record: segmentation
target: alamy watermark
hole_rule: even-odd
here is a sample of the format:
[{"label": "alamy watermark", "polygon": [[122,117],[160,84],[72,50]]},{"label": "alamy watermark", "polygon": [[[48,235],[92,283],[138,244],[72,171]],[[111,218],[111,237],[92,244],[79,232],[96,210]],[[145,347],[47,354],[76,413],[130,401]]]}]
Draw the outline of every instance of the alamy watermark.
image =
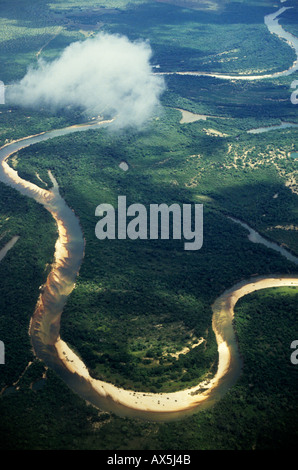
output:
[{"label": "alamy watermark", "polygon": [[[99,240],[110,239],[126,239],[157,240],[155,239],[169,240],[171,235],[172,239],[176,240],[181,239],[187,240],[184,244],[184,250],[199,250],[203,244],[203,204],[183,204],[181,209],[180,204],[173,204],[169,206],[165,204],[150,204],[149,210],[142,204],[136,203],[127,207],[126,196],[118,196],[118,211],[117,216],[113,205],[109,204],[100,204],[95,211],[95,216],[101,217],[95,228],[95,235]],[[170,234],[170,219],[172,222],[172,234]],[[128,221],[128,217],[134,218]]]},{"label": "alamy watermark", "polygon": [[291,357],[291,362],[293,365],[297,365],[298,363],[298,340],[294,340],[291,344],[291,349],[295,349],[296,350],[292,352]]},{"label": "alamy watermark", "polygon": [[1,340],[0,343],[0,365],[3,364],[5,364],[5,347],[3,342]]},{"label": "alamy watermark", "polygon": [[292,88],[296,90],[292,92],[291,97],[291,101],[294,105],[298,104],[298,80],[294,80],[291,85],[291,89]]}]

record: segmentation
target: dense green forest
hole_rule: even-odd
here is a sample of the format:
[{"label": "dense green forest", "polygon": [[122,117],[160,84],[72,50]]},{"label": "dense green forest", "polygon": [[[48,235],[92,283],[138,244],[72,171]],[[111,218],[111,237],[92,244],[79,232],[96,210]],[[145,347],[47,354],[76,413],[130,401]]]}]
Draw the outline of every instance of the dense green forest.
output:
[{"label": "dense green forest", "polygon": [[[257,81],[229,81],[208,77],[166,76],[166,90],[162,97],[163,110],[140,130],[130,129],[119,132],[106,128],[59,137],[20,151],[9,159],[9,163],[24,178],[44,188],[50,188],[49,169],[58,181],[61,195],[79,218],[86,243],[85,256],[76,285],[62,315],[61,336],[84,360],[92,376],[134,390],[158,392],[183,389],[214,373],[217,367],[217,347],[212,327],[212,303],[224,291],[239,281],[257,274],[297,274],[298,268],[274,251],[249,241],[246,230],[231,221],[227,216],[239,218],[268,238],[298,254],[297,227],[297,161],[290,156],[297,148],[298,129],[290,128],[259,134],[248,134],[249,129],[289,122],[298,123],[297,110],[290,102],[291,84],[298,73],[287,77]],[[297,336],[297,288],[288,288],[264,290],[242,298],[236,306],[234,324],[244,365],[239,381],[214,407],[179,421],[162,424],[120,417],[94,408],[69,390],[57,376],[33,355],[28,330],[30,320],[53,259],[57,228],[49,213],[38,204],[0,183],[0,250],[15,234],[21,238],[0,263],[0,338],[6,346],[6,364],[0,368],[0,449],[293,449],[297,440],[297,405],[295,399],[298,369],[290,361],[290,344]],[[287,69],[295,60],[295,53],[287,44],[268,32],[264,24],[264,15],[273,12],[274,1],[215,2],[212,10],[187,8],[162,2],[116,0],[112,2],[39,0],[33,3],[4,1],[0,8],[0,43],[1,79],[8,85],[23,76],[27,68],[39,55],[48,60],[58,56],[62,49],[72,42],[102,31],[127,35],[131,39],[149,39],[153,52],[152,63],[156,71],[199,70],[230,73],[271,73]],[[204,241],[202,249],[191,253],[184,250],[182,241],[98,240],[95,235],[95,207],[104,202],[117,206],[117,196],[127,195],[128,204],[139,202],[148,207],[152,203],[202,203],[204,207]],[[64,110],[59,113],[1,105],[0,116],[0,143],[85,121],[79,110]],[[209,116],[205,120],[183,124],[178,108]],[[280,22],[290,32],[297,34],[296,7],[290,16],[286,11]],[[128,163],[130,169],[126,173],[118,166],[122,160]],[[186,345],[191,351],[181,354]],[[203,337],[203,343],[191,349]]]},{"label": "dense green forest", "polygon": [[[291,272],[296,269],[277,254],[270,253],[269,260],[267,249],[246,240],[245,230],[234,226],[224,215],[232,215],[248,222],[268,236],[267,228],[285,224],[294,224],[297,219],[296,195],[287,189],[273,166],[225,168],[231,162],[229,156],[221,157],[228,144],[223,142],[216,148],[216,137],[203,135],[200,123],[180,126],[177,114],[170,110],[141,133],[124,132],[117,136],[107,130],[75,134],[34,146],[19,153],[17,168],[21,176],[36,182],[36,171],[45,182],[48,178],[46,170],[51,169],[59,183],[63,197],[79,217],[86,242],[86,252],[76,289],[70,298],[63,315],[61,333],[63,338],[77,350],[96,378],[109,380],[128,388],[167,391],[193,383],[216,366],[216,346],[211,329],[211,304],[221,292],[240,280],[255,274]],[[181,241],[99,241],[95,236],[95,207],[101,202],[117,205],[117,195],[126,194],[128,203],[141,202],[148,207],[150,203],[204,202],[204,241],[202,249],[194,253],[185,252]],[[178,361],[171,354],[181,350],[193,334],[195,338],[203,337],[206,341],[186,355],[181,355]],[[268,143],[264,137],[256,139],[253,156],[263,154]],[[237,153],[242,154],[252,142],[245,133],[237,142]],[[122,159],[130,164],[129,172],[124,172],[118,167]],[[276,140],[270,141],[273,149],[278,147],[278,131]],[[283,149],[286,149],[287,133],[283,133]],[[216,265],[225,266],[219,277]],[[297,250],[294,236],[290,246]],[[295,163],[289,158],[289,172]],[[295,130],[288,132],[291,140]],[[278,192],[279,198],[272,198]]]}]

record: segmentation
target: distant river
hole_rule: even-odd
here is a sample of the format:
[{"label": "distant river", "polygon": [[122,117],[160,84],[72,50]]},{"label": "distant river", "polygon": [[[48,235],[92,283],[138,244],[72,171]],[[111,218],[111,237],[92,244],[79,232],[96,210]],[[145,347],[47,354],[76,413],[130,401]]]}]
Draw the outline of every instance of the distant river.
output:
[{"label": "distant river", "polygon": [[[103,122],[98,124],[77,126],[43,133],[37,136],[33,136],[8,144],[0,149],[0,180],[25,195],[34,199],[48,210],[56,221],[59,233],[55,249],[55,262],[39,297],[29,328],[31,340],[35,354],[57,373],[73,391],[92,404],[101,409],[113,412],[122,416],[136,417],[156,421],[165,421],[182,418],[214,404],[235,384],[241,372],[242,363],[232,322],[234,313],[233,309],[236,302],[242,296],[259,289],[286,285],[298,286],[298,276],[261,276],[240,282],[223,293],[212,305],[212,326],[217,340],[219,361],[217,372],[213,378],[204,381],[191,388],[171,393],[145,393],[122,389],[111,384],[91,378],[87,369],[83,363],[60,338],[60,321],[63,309],[72,290],[84,256],[84,240],[79,220],[60,195],[58,185],[53,175],[48,173],[54,185],[51,190],[45,190],[19,177],[18,173],[9,166],[6,161],[8,157],[21,149],[55,137],[102,126],[108,123]],[[269,242],[259,235],[246,224],[232,218],[250,231],[250,235],[255,237],[254,241],[268,246]],[[298,259],[289,253],[283,248],[279,248],[279,253],[297,264]]]},{"label": "distant river", "polygon": [[208,76],[216,78],[231,80],[258,80],[272,78],[277,78],[290,75],[298,70],[298,38],[290,33],[285,31],[278,21],[278,17],[285,11],[292,7],[282,7],[276,12],[265,16],[264,20],[265,24],[271,33],[276,35],[282,39],[286,40],[289,45],[294,49],[297,57],[293,65],[289,69],[285,71],[262,75],[247,75],[243,74],[233,75],[221,73],[197,72],[193,71],[177,72],[158,72],[158,74],[163,75],[178,75],[201,76]]}]

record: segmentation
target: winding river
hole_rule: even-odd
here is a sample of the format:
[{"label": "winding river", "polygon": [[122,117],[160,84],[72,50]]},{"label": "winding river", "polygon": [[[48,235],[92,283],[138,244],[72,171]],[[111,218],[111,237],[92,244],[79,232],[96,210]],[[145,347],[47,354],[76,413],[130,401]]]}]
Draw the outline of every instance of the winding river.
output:
[{"label": "winding river", "polygon": [[[75,126],[44,133],[7,144],[0,149],[0,180],[41,204],[50,212],[56,221],[59,235],[55,248],[55,259],[50,273],[39,297],[35,311],[30,323],[29,331],[35,354],[57,373],[69,386],[86,400],[101,409],[114,412],[122,416],[133,416],[155,421],[177,419],[212,405],[225,394],[237,380],[241,372],[242,364],[232,323],[235,302],[242,296],[259,289],[281,286],[298,286],[298,276],[283,276],[259,277],[240,282],[222,294],[214,303],[212,307],[213,312],[212,325],[218,345],[218,368],[214,377],[205,380],[192,388],[172,393],[145,393],[122,389],[111,384],[91,378],[84,364],[59,336],[61,315],[68,297],[72,291],[84,256],[84,240],[79,220],[60,195],[58,185],[53,175],[48,172],[54,186],[49,190],[45,190],[32,183],[20,178],[17,172],[9,166],[6,160],[18,150],[55,137],[75,132],[88,130],[108,125],[110,121],[104,121],[100,123]],[[298,258],[277,245],[265,240],[248,226],[232,218],[234,222],[241,223],[254,237],[253,242],[270,244],[269,248],[276,249],[298,266]]]},{"label": "winding river", "polygon": [[270,74],[258,75],[249,75],[241,74],[233,75],[221,73],[197,72],[193,71],[177,72],[157,72],[157,74],[162,75],[178,75],[201,76],[207,76],[215,78],[230,80],[243,80],[250,81],[274,78],[277,78],[290,75],[298,70],[298,38],[290,33],[285,31],[278,21],[278,17],[287,10],[293,7],[281,7],[278,11],[271,14],[265,16],[264,22],[271,34],[274,34],[283,39],[295,50],[296,55],[296,59],[291,67],[287,70]]},{"label": "winding river", "polygon": [[[93,124],[87,124],[46,132],[9,143],[0,149],[0,181],[12,187],[22,194],[32,198],[46,208],[52,215],[57,223],[58,237],[55,247],[55,255],[51,271],[42,289],[33,315],[30,322],[29,332],[35,354],[57,373],[68,385],[73,390],[90,403],[103,410],[111,411],[121,416],[136,417],[156,421],[164,421],[182,418],[212,405],[222,397],[239,378],[242,367],[242,363],[232,322],[236,302],[243,296],[260,289],[283,286],[298,286],[298,275],[286,275],[258,276],[238,283],[223,293],[212,305],[212,325],[218,345],[218,368],[214,377],[206,379],[192,388],[172,393],[145,393],[122,389],[106,382],[93,379],[82,361],[67,345],[60,337],[60,320],[67,298],[72,291],[84,256],[85,243],[79,221],[74,212],[66,204],[60,195],[58,185],[53,175],[49,172],[53,187],[48,191],[19,177],[18,173],[7,164],[8,157],[21,149],[56,137],[109,125],[110,121],[104,121]],[[235,219],[230,219],[236,223],[240,223],[249,233],[250,240],[256,243],[261,243],[285,256],[298,266],[298,258],[283,248],[263,238],[246,224]],[[284,9],[268,16],[266,25],[270,28],[272,24],[276,27],[276,18]],[[295,63],[287,75],[298,69]],[[283,72],[273,76],[280,76],[287,73]]]}]

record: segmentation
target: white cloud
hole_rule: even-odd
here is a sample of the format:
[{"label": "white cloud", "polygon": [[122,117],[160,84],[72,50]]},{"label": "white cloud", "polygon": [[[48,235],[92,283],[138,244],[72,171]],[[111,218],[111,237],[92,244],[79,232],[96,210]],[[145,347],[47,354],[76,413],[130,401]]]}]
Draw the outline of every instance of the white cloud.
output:
[{"label": "white cloud", "polygon": [[72,43],[63,52],[59,58],[51,62],[39,60],[36,67],[31,67],[23,79],[9,88],[7,102],[23,106],[36,107],[47,106],[54,110],[60,109],[69,106],[78,106],[89,114],[98,115],[105,112],[117,117],[117,125],[122,127],[126,125],[138,126],[144,123],[156,110],[159,104],[159,98],[165,88],[163,78],[153,74],[150,62],[152,52],[148,42],[132,42],[122,36],[100,33],[96,37]]}]

